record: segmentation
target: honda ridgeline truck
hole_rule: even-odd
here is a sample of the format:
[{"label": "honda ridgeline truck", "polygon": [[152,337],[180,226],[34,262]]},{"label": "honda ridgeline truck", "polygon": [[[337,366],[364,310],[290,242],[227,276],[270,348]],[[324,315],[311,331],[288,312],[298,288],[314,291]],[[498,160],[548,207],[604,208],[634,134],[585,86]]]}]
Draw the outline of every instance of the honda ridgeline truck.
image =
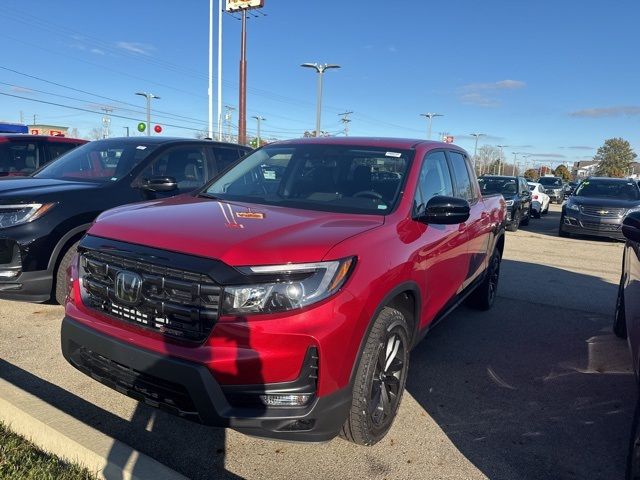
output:
[{"label": "honda ridgeline truck", "polygon": [[359,444],[370,445],[380,440],[392,425],[405,387],[411,349],[426,332],[463,300],[483,310],[494,304],[504,243],[505,203],[501,195],[483,198],[466,152],[453,145],[415,140],[352,138],[316,138],[274,143],[252,153],[195,194],[116,208],[102,214],[79,244],[78,256],[69,269],[69,291],[61,337],[63,355],[74,367],[113,388],[143,402],[188,419],[264,437],[303,441],[326,441],[338,435]]}]

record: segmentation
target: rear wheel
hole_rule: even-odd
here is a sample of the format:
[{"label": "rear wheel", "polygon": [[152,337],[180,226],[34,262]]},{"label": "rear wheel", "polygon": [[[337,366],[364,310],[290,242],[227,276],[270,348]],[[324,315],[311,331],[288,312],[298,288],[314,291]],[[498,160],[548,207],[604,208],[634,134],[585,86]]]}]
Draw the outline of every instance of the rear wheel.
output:
[{"label": "rear wheel", "polygon": [[351,410],[339,434],[344,438],[359,445],[373,445],[383,438],[393,423],[405,387],[409,362],[409,338],[407,322],[403,314],[397,310],[385,306],[376,318],[366,341],[357,369],[354,384]]},{"label": "rear wheel", "polygon": [[485,279],[483,281],[468,297],[466,302],[468,306],[481,310],[489,310],[493,305],[495,301],[499,281],[501,260],[501,254],[499,250],[495,250],[490,260]]},{"label": "rear wheel", "polygon": [[615,312],[613,330],[616,336],[623,339],[627,339],[626,317],[625,313],[624,290],[623,283],[622,278],[619,286]]},{"label": "rear wheel", "polygon": [[71,263],[71,261],[77,250],[79,242],[76,242],[65,252],[59,264],[55,274],[54,298],[59,305],[64,305],[67,293],[67,270]]},{"label": "rear wheel", "polygon": [[526,226],[529,225],[530,220],[531,216],[531,212],[530,209],[527,213],[526,217],[523,218],[520,223],[522,226]]},{"label": "rear wheel", "polygon": [[543,209],[541,213],[543,214],[547,214],[549,212],[549,208],[550,202],[548,203],[547,204],[546,208]]}]

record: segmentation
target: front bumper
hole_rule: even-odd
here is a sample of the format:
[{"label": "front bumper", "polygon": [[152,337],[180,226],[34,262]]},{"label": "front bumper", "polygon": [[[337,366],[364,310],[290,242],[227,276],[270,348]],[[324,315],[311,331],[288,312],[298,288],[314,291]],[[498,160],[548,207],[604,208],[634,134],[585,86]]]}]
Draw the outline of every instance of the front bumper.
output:
[{"label": "front bumper", "polygon": [[[336,436],[345,420],[351,405],[351,388],[347,387],[325,396],[315,396],[305,407],[275,407],[253,404],[239,405],[235,399],[263,393],[308,389],[309,383],[307,365],[303,364],[299,379],[285,384],[240,385],[221,386],[204,365],[157,353],[128,344],[96,331],[66,316],[62,322],[61,340],[63,356],[75,367],[108,386],[135,399],[182,417],[212,426],[229,427],[249,435],[285,440],[320,442],[330,440]],[[305,363],[313,362],[313,348],[305,359]]]},{"label": "front bumper", "polygon": [[34,259],[29,260],[30,251],[33,247],[30,243],[12,238],[0,236],[0,299],[33,302],[44,302],[50,299],[51,295],[53,278],[52,273],[46,269],[38,270],[39,266]]},{"label": "front bumper", "polygon": [[624,240],[624,236],[622,232],[622,219],[615,219],[601,218],[583,215],[580,212],[575,214],[566,212],[563,218],[562,230],[567,233],[578,235],[593,236],[609,238],[620,240]]}]

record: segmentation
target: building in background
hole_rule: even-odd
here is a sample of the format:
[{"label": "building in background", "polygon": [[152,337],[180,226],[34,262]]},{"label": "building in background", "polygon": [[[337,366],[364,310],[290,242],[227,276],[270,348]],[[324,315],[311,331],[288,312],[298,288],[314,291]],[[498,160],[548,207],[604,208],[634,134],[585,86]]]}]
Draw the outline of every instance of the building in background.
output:
[{"label": "building in background", "polygon": [[70,127],[41,124],[36,124],[34,125],[28,125],[28,133],[35,135],[62,136],[66,136]]},{"label": "building in background", "polygon": [[577,180],[583,179],[590,176],[594,174],[599,162],[597,161],[591,160],[589,161],[582,161],[574,162],[571,173],[573,178]]}]

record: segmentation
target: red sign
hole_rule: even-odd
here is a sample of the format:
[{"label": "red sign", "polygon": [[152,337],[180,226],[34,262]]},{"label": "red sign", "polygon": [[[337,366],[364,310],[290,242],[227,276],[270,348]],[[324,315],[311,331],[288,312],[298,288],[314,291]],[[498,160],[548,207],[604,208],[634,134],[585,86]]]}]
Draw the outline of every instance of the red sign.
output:
[{"label": "red sign", "polygon": [[31,134],[36,135],[40,134],[39,133],[39,130],[37,129],[32,129],[31,132]]},{"label": "red sign", "polygon": [[448,136],[443,137],[443,141],[446,143],[453,143],[454,139],[454,137],[450,135],[446,135]]}]

